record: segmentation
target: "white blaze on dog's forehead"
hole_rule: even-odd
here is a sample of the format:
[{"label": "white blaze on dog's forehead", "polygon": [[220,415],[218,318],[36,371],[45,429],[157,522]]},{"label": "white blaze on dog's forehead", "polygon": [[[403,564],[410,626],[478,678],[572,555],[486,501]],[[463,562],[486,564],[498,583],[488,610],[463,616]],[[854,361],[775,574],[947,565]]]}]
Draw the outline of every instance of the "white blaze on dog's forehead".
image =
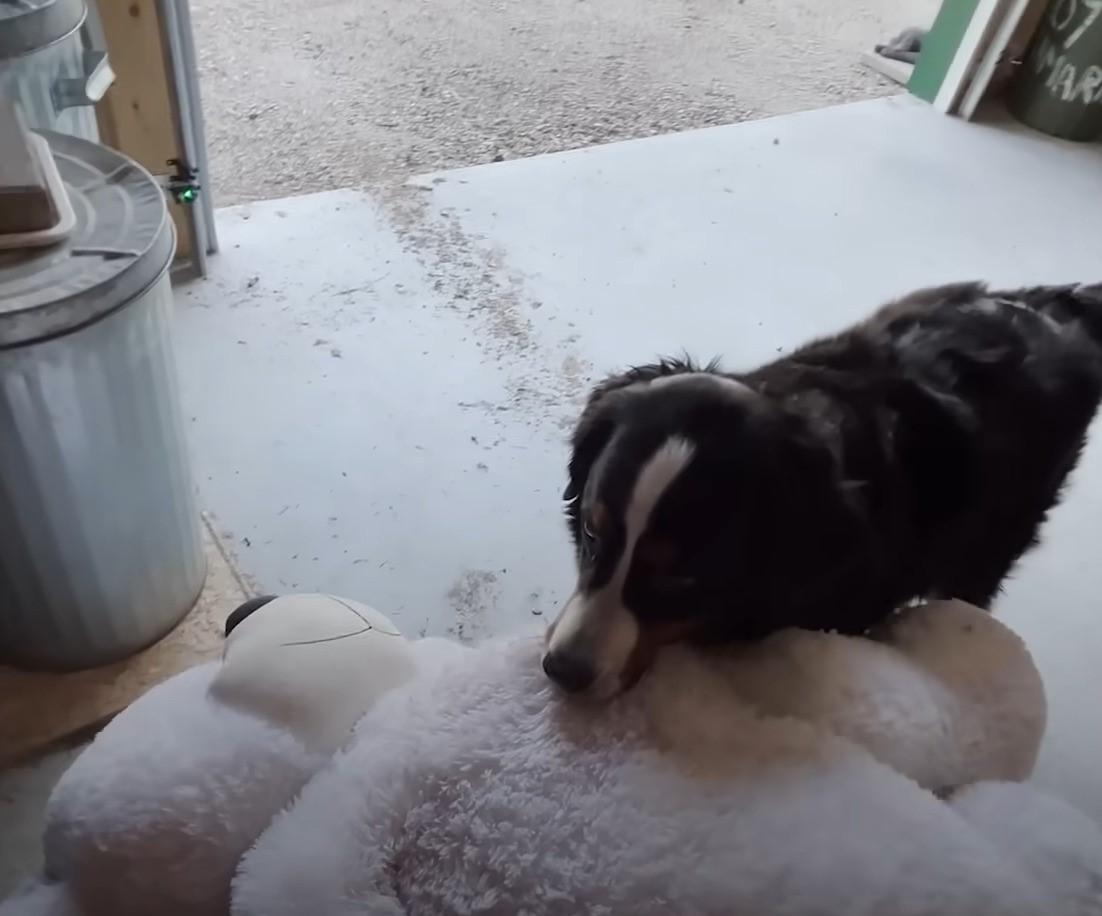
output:
[{"label": "white blaze on dog's forehead", "polygon": [[671,387],[687,384],[702,385],[710,385],[734,397],[741,399],[754,395],[753,389],[733,378],[713,372],[694,371],[662,376],[644,384],[652,389]]},{"label": "white blaze on dog's forehead", "polygon": [[625,513],[626,543],[621,565],[628,561],[635,543],[644,531],[654,508],[664,492],[681,473],[692,457],[694,450],[693,444],[683,438],[674,436],[666,440],[642,468],[636,481]]},{"label": "white blaze on dog's forehead", "polygon": [[637,541],[645,530],[652,512],[662,495],[688,464],[694,452],[694,446],[682,437],[671,437],[663,443],[642,468],[636,481],[624,516],[625,543],[613,576],[602,588],[590,594],[574,593],[553,626],[548,647],[550,651],[568,648],[587,657],[600,676],[616,676],[624,669],[635,647],[639,633],[638,622],[624,606],[622,592]]}]

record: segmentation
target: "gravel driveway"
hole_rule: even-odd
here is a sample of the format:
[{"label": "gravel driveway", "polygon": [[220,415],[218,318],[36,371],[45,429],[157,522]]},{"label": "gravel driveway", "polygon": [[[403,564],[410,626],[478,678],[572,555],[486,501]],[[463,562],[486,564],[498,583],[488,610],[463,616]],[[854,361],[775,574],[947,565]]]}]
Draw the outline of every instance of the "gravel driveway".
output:
[{"label": "gravel driveway", "polygon": [[897,88],[858,66],[859,53],[906,25],[931,23],[938,0],[322,0],[314,6],[288,0],[193,0],[215,193],[219,205],[347,186],[391,184],[414,173],[772,115],[895,92]]}]

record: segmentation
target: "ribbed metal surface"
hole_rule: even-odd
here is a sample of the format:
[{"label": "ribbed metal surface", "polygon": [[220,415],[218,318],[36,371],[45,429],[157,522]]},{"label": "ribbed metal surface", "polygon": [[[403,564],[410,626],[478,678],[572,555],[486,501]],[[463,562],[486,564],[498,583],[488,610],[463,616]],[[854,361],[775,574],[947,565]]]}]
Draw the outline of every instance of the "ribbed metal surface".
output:
[{"label": "ribbed metal surface", "polygon": [[170,335],[172,292],[166,273],[140,297],[98,322],[73,333],[31,345],[0,350],[0,662],[32,667],[83,668],[116,661],[160,638],[184,616],[201,589],[206,574],[198,510],[187,456]]},{"label": "ribbed metal surface", "polygon": [[18,57],[8,58],[0,57],[0,92],[6,92],[18,103],[29,127],[54,130],[98,142],[99,134],[94,108],[90,106],[68,108],[58,111],[55,105],[54,88],[60,79],[82,79],[84,72],[84,44],[80,29],[76,28],[66,36],[42,48]]}]

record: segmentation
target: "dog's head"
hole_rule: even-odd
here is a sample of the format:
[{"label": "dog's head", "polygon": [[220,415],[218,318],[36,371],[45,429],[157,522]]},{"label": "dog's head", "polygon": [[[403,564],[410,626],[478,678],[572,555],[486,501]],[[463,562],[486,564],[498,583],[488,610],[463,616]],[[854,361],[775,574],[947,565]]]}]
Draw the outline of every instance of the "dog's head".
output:
[{"label": "dog's head", "polygon": [[682,363],[663,363],[611,378],[594,390],[575,430],[566,491],[568,525],[576,547],[578,575],[576,589],[548,631],[544,669],[564,689],[605,698],[631,686],[650,665],[659,646],[673,642],[756,638],[800,623],[801,595],[815,591],[815,581],[831,575],[860,521],[840,477],[835,454],[806,418],[774,403],[734,377]]}]

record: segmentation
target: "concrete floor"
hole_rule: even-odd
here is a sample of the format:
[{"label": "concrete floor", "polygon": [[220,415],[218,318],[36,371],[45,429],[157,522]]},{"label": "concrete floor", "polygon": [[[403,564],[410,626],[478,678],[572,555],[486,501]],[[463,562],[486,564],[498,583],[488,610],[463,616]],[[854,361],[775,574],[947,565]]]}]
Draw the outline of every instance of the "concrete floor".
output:
[{"label": "concrete floor", "polygon": [[[324,590],[372,602],[410,633],[450,633],[464,638],[540,625],[571,585],[569,553],[560,514],[567,431],[590,381],[611,368],[684,349],[744,366],[860,317],[885,298],[923,284],[975,276],[1003,283],[1099,279],[1096,201],[1102,198],[1102,149],[1063,144],[1003,126],[970,125],[943,118],[906,97],[431,176],[402,193],[375,196],[342,190],[221,211],[222,253],[211,262],[212,276],[179,292],[178,351],[201,486],[244,571],[269,590]],[[1036,780],[1102,820],[1102,720],[1096,538],[1102,526],[1102,443],[1088,449],[1067,499],[1004,598],[999,612],[1026,637],[1046,677],[1052,723]],[[37,854],[28,847],[46,792],[67,761],[62,756],[0,781],[0,887]]]},{"label": "concrete floor", "polygon": [[[970,125],[942,117],[910,98],[897,97],[803,114],[429,176],[403,194],[372,199],[356,192],[335,192],[232,209],[220,214],[223,247],[209,279],[184,291],[178,331],[184,386],[207,504],[236,545],[238,562],[267,589],[324,589],[377,604],[410,633],[478,634],[529,627],[553,612],[572,583],[560,503],[568,426],[591,379],[617,366],[684,349],[742,367],[860,317],[886,298],[920,285],[976,276],[1000,284],[1099,279],[1095,201],[1102,199],[1102,150],[1056,142],[1007,126]],[[1102,449],[1090,449],[1066,503],[1054,516],[1046,545],[1024,563],[1000,610],[1026,635],[1044,669],[1052,696],[1052,733],[1038,778],[1102,818],[1102,789],[1094,772],[1102,758],[1102,715],[1093,701],[1102,686],[1093,657],[1102,646],[1102,619],[1092,592],[1093,534],[1102,527]]]},{"label": "concrete floor", "polygon": [[310,7],[308,17],[294,0],[192,0],[211,155],[212,184],[218,205],[345,187],[391,185],[424,170],[461,166],[784,113],[896,92],[899,88],[857,65],[861,54],[905,27],[931,25],[940,0],[614,0],[330,0]]}]

